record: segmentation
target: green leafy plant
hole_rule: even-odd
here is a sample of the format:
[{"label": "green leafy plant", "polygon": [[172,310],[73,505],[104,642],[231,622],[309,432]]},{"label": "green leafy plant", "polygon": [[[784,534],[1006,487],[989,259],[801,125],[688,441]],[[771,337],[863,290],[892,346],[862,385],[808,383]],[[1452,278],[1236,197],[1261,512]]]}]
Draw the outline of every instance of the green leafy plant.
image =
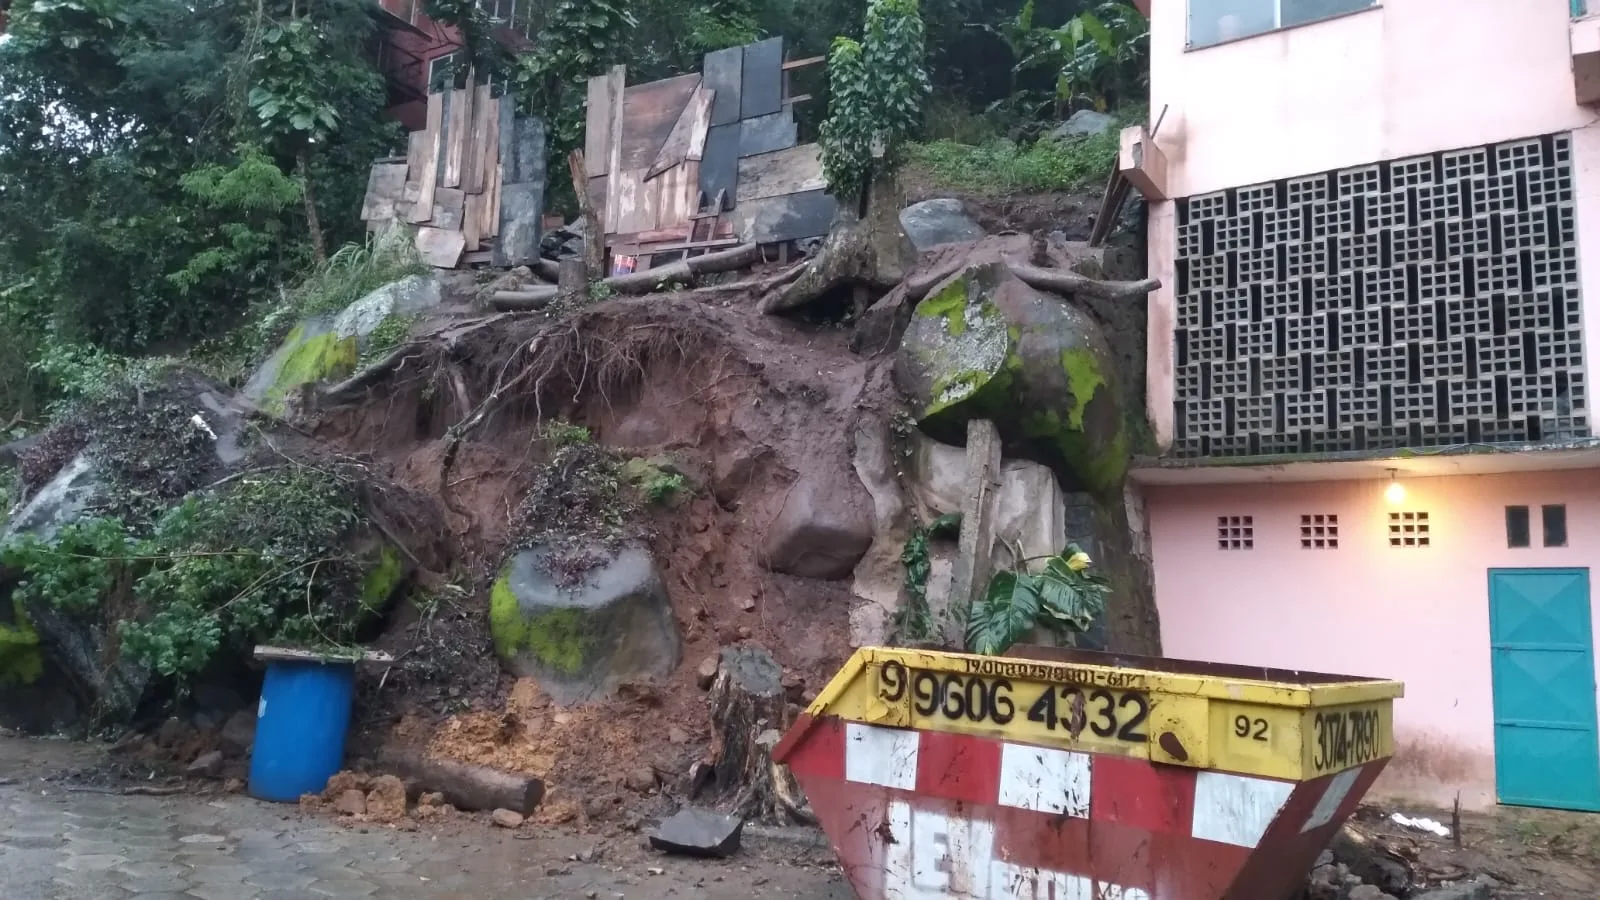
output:
[{"label": "green leafy plant", "polygon": [[927,581],[931,571],[930,541],[936,537],[952,534],[959,530],[961,518],[957,512],[940,516],[927,525],[915,528],[902,549],[901,560],[906,572],[905,580],[906,600],[897,611],[893,621],[895,633],[902,640],[926,640],[934,636],[935,630],[932,613],[926,595]]},{"label": "green leafy plant", "polygon": [[879,173],[893,173],[903,161],[907,143],[921,123],[922,105],[931,90],[925,67],[924,28],[917,0],[869,0],[863,39],[835,38],[828,59],[830,101],[828,118],[822,123],[820,135],[824,173],[833,194],[858,207],[868,187]]},{"label": "green leafy plant", "polygon": [[1077,544],[1070,544],[1062,554],[1044,558],[1044,566],[1031,572],[1028,564],[1037,560],[1021,560],[1015,569],[999,571],[993,576],[982,600],[973,604],[968,616],[966,635],[969,651],[987,655],[1000,655],[1037,628],[1044,628],[1070,644],[1090,628],[1094,620],[1103,613],[1110,586],[1103,577],[1091,571],[1092,560]]},{"label": "green leafy plant", "polygon": [[557,447],[579,444],[589,444],[593,442],[592,432],[585,426],[572,423],[557,418],[545,424],[541,431],[541,435],[544,440]]},{"label": "green leafy plant", "polygon": [[1026,146],[1004,139],[977,146],[944,141],[910,147],[911,167],[931,182],[945,188],[994,195],[1017,193],[1074,190],[1103,179],[1115,161],[1118,148],[1118,136],[1113,129],[1110,133],[1059,140],[1041,140]]},{"label": "green leafy plant", "polygon": [[683,475],[677,473],[659,471],[643,483],[642,489],[646,499],[649,503],[659,505],[671,503],[686,487],[686,481]]},{"label": "green leafy plant", "polygon": [[360,364],[364,365],[383,357],[408,340],[412,329],[420,317],[392,313],[383,319],[373,331],[368,335],[366,348],[363,352]]}]

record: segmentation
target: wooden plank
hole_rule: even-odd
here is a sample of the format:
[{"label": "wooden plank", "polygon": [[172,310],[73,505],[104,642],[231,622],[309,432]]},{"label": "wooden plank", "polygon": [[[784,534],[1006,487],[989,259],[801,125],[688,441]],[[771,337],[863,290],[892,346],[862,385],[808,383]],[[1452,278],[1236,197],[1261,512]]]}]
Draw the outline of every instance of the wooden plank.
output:
[{"label": "wooden plank", "polygon": [[700,164],[700,193],[707,203],[721,191],[725,196],[724,209],[731,209],[736,195],[738,166],[739,162],[738,149],[741,127],[739,123],[710,127],[703,157]]},{"label": "wooden plank", "polygon": [[646,183],[646,187],[655,187],[656,206],[653,210],[656,230],[665,229],[687,224],[698,209],[699,162],[687,161],[666,171],[661,177]]},{"label": "wooden plank", "polygon": [[797,144],[797,126],[791,109],[786,108],[770,115],[744,119],[740,124],[739,156],[746,157],[791,148]]},{"label": "wooden plank", "polygon": [[472,126],[472,106],[473,92],[469,89],[451,90],[448,111],[446,154],[441,187],[457,188],[461,186],[466,157],[470,150],[470,141]]},{"label": "wooden plank", "polygon": [[828,58],[824,55],[819,55],[800,59],[787,61],[783,63],[781,67],[783,71],[791,71],[825,63]]},{"label": "wooden plank", "polygon": [[700,136],[698,143],[703,151],[704,135],[709,126],[709,116],[713,93],[702,86],[697,88],[645,175],[647,181],[676,166],[680,165],[690,158],[690,152],[697,143],[696,136]]},{"label": "wooden plank", "polygon": [[825,191],[812,191],[739,203],[732,214],[735,230],[743,242],[768,243],[820,236],[827,233],[838,210],[837,200]]},{"label": "wooden plank", "polygon": [[408,150],[406,160],[408,168],[408,180],[416,181],[419,177],[424,150],[426,130],[410,132],[408,136]]},{"label": "wooden plank", "polygon": [[345,650],[313,651],[275,646],[257,645],[252,653],[255,659],[265,661],[328,662],[393,662],[395,657],[384,651],[353,649]]},{"label": "wooden plank", "polygon": [[783,39],[778,37],[747,45],[744,49],[741,84],[741,119],[750,119],[778,112],[782,105],[783,81],[782,69]]},{"label": "wooden plank", "polygon": [[406,185],[406,162],[374,164],[369,173],[369,180],[361,214],[362,221],[382,221],[395,219],[395,206],[403,197]]},{"label": "wooden plank", "polygon": [[487,199],[483,207],[483,218],[479,226],[480,240],[486,240],[498,233],[499,192],[502,183],[499,151],[500,145],[499,135],[500,107],[504,100],[491,100],[492,109],[489,115],[485,139],[486,143],[485,160],[485,195]]},{"label": "wooden plank", "polygon": [[[625,111],[624,90],[619,88],[616,93],[617,100],[612,104],[613,120],[609,131],[610,141],[606,171],[609,176],[621,171],[621,149],[623,136]],[[615,230],[618,214],[616,206],[617,192],[614,182],[607,195],[607,207],[597,207],[597,213],[602,219],[602,230],[608,233]],[[618,79],[619,83],[625,84],[626,67],[618,65],[611,69],[610,76]]]},{"label": "wooden plank", "polygon": [[494,265],[504,267],[533,264],[538,259],[539,243],[539,229],[543,200],[543,182],[525,182],[503,186],[501,194],[500,232],[494,247]]},{"label": "wooden plank", "polygon": [[464,250],[469,253],[477,251],[481,245],[484,208],[488,202],[486,195],[480,193],[465,195],[462,219],[462,230],[464,237]]},{"label": "wooden plank", "polygon": [[[673,128],[701,83],[701,77],[697,72],[629,88],[624,93],[624,127],[622,132],[620,170],[647,170],[655,159]],[[613,168],[609,174],[614,174],[619,169]]]},{"label": "wooden plank", "polygon": [[536,181],[543,184],[545,180],[545,136],[543,122],[537,118],[515,115],[514,103],[502,103],[499,112],[499,149],[504,184],[518,184]]},{"label": "wooden plank", "polygon": [[742,71],[744,47],[733,47],[705,54],[703,66],[705,88],[714,92],[710,122],[711,126],[724,125],[739,121],[740,117]]},{"label": "wooden plank", "polygon": [[791,148],[745,158],[738,160],[736,203],[778,196],[802,193],[824,189],[827,185],[823,174],[819,144],[807,144]]},{"label": "wooden plank", "polygon": [[425,223],[431,218],[437,181],[440,146],[440,133],[443,126],[443,94],[431,94],[427,102],[427,126],[424,132],[422,152],[419,158],[418,192],[409,221],[416,224]]},{"label": "wooden plank", "polygon": [[462,230],[462,219],[464,211],[465,195],[460,188],[439,188],[435,193],[435,202],[431,226],[444,229]]},{"label": "wooden plank", "polygon": [[462,189],[471,195],[484,192],[487,170],[489,118],[498,114],[498,105],[492,97],[490,85],[482,85],[475,89],[472,102],[472,118],[470,144],[463,164]]},{"label": "wooden plank", "polygon": [[609,176],[617,210],[616,226],[619,232],[626,233],[648,230],[654,227],[653,220],[647,213],[649,201],[642,177],[644,173],[642,169],[615,171]]},{"label": "wooden plank", "polygon": [[433,267],[449,269],[456,266],[464,249],[464,235],[459,230],[450,230],[425,226],[417,229],[415,244],[424,262]]},{"label": "wooden plank", "polygon": [[609,176],[602,176],[588,179],[588,191],[591,203],[596,211],[603,215],[607,207],[607,187],[609,180]]},{"label": "wooden plank", "polygon": [[619,103],[624,89],[625,67],[614,67],[607,74],[591,77],[588,82],[586,107],[585,156],[591,178],[609,173],[612,128],[616,117],[615,105]]}]

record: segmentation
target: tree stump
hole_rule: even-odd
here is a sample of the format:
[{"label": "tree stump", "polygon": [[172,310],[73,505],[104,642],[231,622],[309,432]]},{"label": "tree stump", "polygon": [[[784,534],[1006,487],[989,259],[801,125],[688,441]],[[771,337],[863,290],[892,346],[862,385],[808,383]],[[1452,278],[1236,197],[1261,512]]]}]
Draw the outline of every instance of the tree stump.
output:
[{"label": "tree stump", "polygon": [[739,817],[777,824],[815,824],[813,814],[788,767],[772,761],[771,754],[789,723],[781,668],[768,652],[757,647],[725,647],[709,696],[715,740],[711,769],[711,784],[719,795],[732,798],[732,812]]},{"label": "tree stump", "polygon": [[578,257],[569,257],[559,261],[559,279],[557,288],[560,301],[572,309],[581,304],[587,299],[589,290],[588,277],[584,260]]}]

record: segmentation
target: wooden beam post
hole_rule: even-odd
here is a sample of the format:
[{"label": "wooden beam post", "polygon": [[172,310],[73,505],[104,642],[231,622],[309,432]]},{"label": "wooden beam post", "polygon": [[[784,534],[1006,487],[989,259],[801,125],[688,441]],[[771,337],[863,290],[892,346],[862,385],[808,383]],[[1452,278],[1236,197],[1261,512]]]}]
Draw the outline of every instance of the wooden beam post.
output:
[{"label": "wooden beam post", "polygon": [[598,280],[606,277],[610,274],[606,266],[605,247],[605,231],[599,215],[589,194],[587,168],[584,154],[581,149],[574,149],[569,156],[569,170],[579,205],[581,217],[585,225],[585,245],[584,262],[588,280]]},{"label": "wooden beam post", "polygon": [[961,509],[962,519],[958,542],[958,556],[953,568],[950,601],[953,608],[965,611],[972,603],[982,599],[991,578],[995,517],[994,501],[1000,490],[1001,444],[997,429],[990,420],[975,419],[968,422],[966,450],[966,476],[963,488]]}]

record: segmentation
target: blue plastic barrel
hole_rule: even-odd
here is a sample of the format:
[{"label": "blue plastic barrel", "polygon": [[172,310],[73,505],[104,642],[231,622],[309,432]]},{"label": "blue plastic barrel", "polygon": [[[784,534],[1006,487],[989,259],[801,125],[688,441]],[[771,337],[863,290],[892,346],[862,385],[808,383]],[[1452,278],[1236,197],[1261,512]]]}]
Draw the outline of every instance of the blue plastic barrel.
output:
[{"label": "blue plastic barrel", "polygon": [[355,665],[339,662],[270,661],[266,671],[251,758],[249,793],[259,799],[277,802],[297,802],[302,795],[321,793],[329,780],[342,766],[354,695]]}]

